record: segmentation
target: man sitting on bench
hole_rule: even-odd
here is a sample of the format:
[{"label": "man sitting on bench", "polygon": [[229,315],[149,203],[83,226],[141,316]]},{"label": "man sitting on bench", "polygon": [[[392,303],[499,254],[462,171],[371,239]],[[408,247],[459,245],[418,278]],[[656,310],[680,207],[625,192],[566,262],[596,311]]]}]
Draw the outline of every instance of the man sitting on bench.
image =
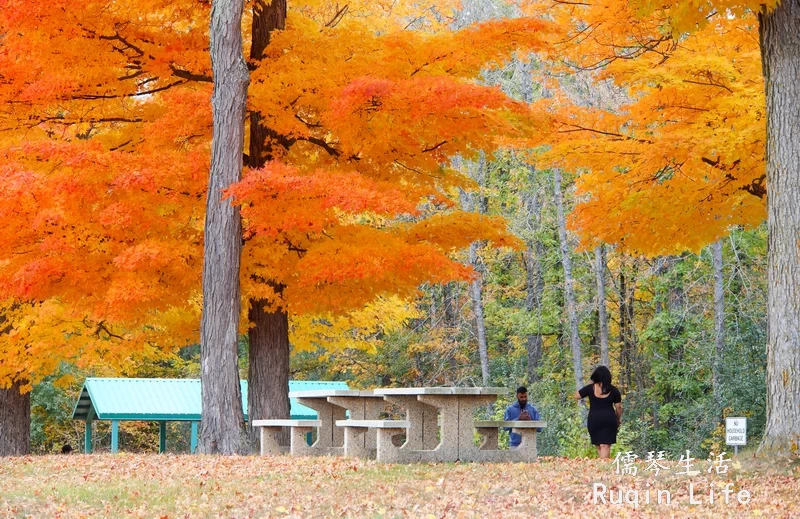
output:
[{"label": "man sitting on bench", "polygon": [[[541,419],[539,413],[535,407],[528,402],[527,389],[525,386],[519,386],[516,391],[516,401],[505,410],[504,421],[525,421],[530,420],[537,421]],[[518,447],[521,441],[521,435],[513,432],[511,428],[507,427],[503,429],[509,432],[510,446],[512,449]],[[537,428],[537,432],[541,432],[541,428]]]}]

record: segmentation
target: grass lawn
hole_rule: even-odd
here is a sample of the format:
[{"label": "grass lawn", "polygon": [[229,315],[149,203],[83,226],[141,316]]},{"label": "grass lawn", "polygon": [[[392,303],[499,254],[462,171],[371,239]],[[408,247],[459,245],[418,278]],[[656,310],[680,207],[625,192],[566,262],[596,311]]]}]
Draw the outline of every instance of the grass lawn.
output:
[{"label": "grass lawn", "polygon": [[[139,454],[73,455],[0,458],[0,517],[279,517],[416,517],[429,518],[488,517],[757,517],[800,518],[800,465],[796,462],[743,458],[728,465],[728,474],[706,473],[706,460],[697,460],[693,469],[701,471],[695,475],[675,474],[683,469],[674,460],[657,477],[640,462],[637,475],[617,475],[609,461],[543,458],[537,464],[451,464],[383,465],[370,461],[341,458],[239,457]],[[595,483],[606,485],[605,500],[616,499],[622,490],[623,505],[605,503],[593,493]],[[740,505],[736,494],[742,490],[750,493],[749,503]],[[731,491],[725,504],[723,490],[727,482]],[[689,484],[695,499],[703,504],[690,504]],[[710,489],[715,491],[714,504],[709,502]],[[666,505],[666,491],[670,491],[671,503]],[[648,488],[651,504],[645,504]],[[663,503],[656,501],[660,489]]]}]

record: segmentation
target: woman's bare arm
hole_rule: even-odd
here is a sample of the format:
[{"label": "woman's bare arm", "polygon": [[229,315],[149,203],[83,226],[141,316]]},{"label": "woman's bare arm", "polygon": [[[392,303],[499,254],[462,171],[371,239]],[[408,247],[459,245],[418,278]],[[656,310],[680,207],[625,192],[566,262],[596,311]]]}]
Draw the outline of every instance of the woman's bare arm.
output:
[{"label": "woman's bare arm", "polygon": [[617,421],[619,425],[621,422],[621,418],[623,413],[623,409],[622,404],[621,402],[615,404],[615,410],[617,417]]}]

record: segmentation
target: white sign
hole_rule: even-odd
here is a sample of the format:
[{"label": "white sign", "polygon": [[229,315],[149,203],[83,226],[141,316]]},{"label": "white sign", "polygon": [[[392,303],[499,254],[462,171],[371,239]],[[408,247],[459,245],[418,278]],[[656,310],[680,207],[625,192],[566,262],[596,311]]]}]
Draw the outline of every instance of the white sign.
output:
[{"label": "white sign", "polygon": [[742,446],[746,445],[746,441],[747,419],[744,417],[728,417],[726,420],[726,444],[734,446]]}]

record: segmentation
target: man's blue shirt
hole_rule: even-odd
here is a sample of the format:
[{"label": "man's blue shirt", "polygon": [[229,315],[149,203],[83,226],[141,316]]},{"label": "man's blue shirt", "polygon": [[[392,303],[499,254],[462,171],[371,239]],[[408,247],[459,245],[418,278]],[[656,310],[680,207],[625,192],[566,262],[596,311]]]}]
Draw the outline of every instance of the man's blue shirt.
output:
[{"label": "man's blue shirt", "polygon": [[[520,408],[519,401],[516,401],[505,410],[504,421],[518,421],[523,409]],[[528,401],[524,409],[527,410],[531,418],[531,420],[536,421],[540,420],[540,416],[536,408]],[[521,441],[521,435],[513,432],[511,432],[511,428],[505,428],[505,430],[509,431],[510,443],[510,447],[517,447]],[[536,430],[540,432],[542,430],[538,429]]]}]

